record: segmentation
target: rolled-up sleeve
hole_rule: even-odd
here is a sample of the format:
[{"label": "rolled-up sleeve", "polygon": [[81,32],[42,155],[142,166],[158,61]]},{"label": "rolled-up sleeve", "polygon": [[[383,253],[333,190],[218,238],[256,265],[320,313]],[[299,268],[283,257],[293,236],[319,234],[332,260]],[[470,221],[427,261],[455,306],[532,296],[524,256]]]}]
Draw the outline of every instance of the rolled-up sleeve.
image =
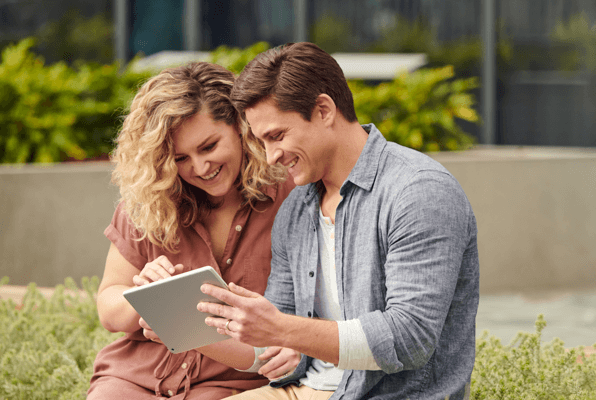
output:
[{"label": "rolled-up sleeve", "polygon": [[452,176],[439,171],[418,171],[396,197],[388,217],[388,251],[384,267],[386,295],[386,308],[359,316],[371,350],[378,365],[387,373],[420,368],[428,362],[438,344],[456,287],[463,255],[469,239],[469,204],[462,189]]}]

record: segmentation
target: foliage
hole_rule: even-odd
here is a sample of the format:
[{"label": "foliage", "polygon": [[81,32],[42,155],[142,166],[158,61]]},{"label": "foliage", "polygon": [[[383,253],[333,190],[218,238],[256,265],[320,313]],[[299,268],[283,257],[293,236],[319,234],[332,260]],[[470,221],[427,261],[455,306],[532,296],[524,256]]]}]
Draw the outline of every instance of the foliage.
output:
[{"label": "foliage", "polygon": [[29,50],[35,44],[34,39],[28,38],[3,50],[0,70],[0,162],[7,163],[40,162],[51,162],[62,161],[68,158],[81,159],[108,153],[112,148],[112,141],[119,124],[118,113],[129,103],[141,81],[147,78],[149,74],[138,74],[127,71],[120,73],[118,64],[106,65],[80,63],[73,68],[61,62],[46,67],[43,60]]},{"label": "foliage", "polygon": [[464,132],[456,122],[456,117],[478,124],[479,118],[474,108],[474,97],[468,92],[478,86],[477,78],[450,80],[454,75],[453,67],[448,66],[435,69],[423,69],[410,73],[403,73],[390,82],[382,83],[375,87],[367,86],[361,82],[350,82],[357,114],[361,123],[374,122],[387,139],[421,151],[457,150],[468,148],[474,140]]},{"label": "foliage", "polygon": [[564,70],[580,70],[585,69],[596,72],[596,24],[591,26],[588,18],[584,12],[571,17],[568,21],[558,23],[551,35],[552,42],[572,46],[571,54],[567,54],[559,59],[560,67]]},{"label": "foliage", "polygon": [[350,21],[346,19],[341,19],[328,13],[325,13],[313,23],[310,29],[310,38],[312,42],[316,44],[324,50],[329,53],[358,51],[358,45],[355,39],[356,35],[354,35],[351,26]]},{"label": "foliage", "polygon": [[[11,300],[0,300],[0,399],[84,399],[92,373],[93,362],[98,351],[123,334],[107,332],[100,324],[96,309],[95,299],[99,282],[97,277],[82,279],[82,292],[71,278],[66,279],[64,285],[58,285],[50,299],[45,299],[34,284],[30,284],[20,307]],[[557,339],[545,344],[541,342],[541,334],[546,325],[543,315],[538,315],[535,333],[520,332],[509,346],[502,345],[500,340],[486,332],[476,340],[476,361],[471,381],[471,400],[511,399],[546,400],[596,400],[596,355],[585,356],[582,347],[566,350],[562,341]],[[0,285],[8,283],[6,277],[0,281]]]},{"label": "foliage", "polygon": [[[82,282],[83,294],[71,278],[65,279],[65,285],[58,285],[50,299],[45,299],[33,283],[29,285],[20,308],[11,300],[0,300],[0,399],[84,399],[89,383],[96,354],[103,347],[122,335],[110,333],[100,325],[96,309],[95,297],[99,283],[97,276],[90,279],[84,278]],[[0,285],[8,283],[6,277],[0,281]]]},{"label": "foliage", "polygon": [[100,13],[86,19],[77,9],[71,9],[63,14],[59,20],[50,22],[41,27],[36,34],[39,51],[52,61],[64,61],[70,63],[79,60],[84,60],[102,63],[111,63],[114,57],[113,43],[114,31],[114,24],[109,15]]},{"label": "foliage", "polygon": [[476,400],[486,399],[563,400],[596,400],[596,355],[585,356],[582,347],[568,351],[564,348],[564,343],[558,338],[542,346],[541,334],[547,323],[540,314],[535,324],[536,332],[532,334],[520,332],[509,346],[503,346],[498,338],[489,337],[487,331],[476,341],[476,361],[471,383],[471,399]]},{"label": "foliage", "polygon": [[247,63],[260,53],[269,49],[269,44],[265,42],[258,42],[244,49],[237,48],[233,48],[223,45],[215,49],[210,55],[209,61],[216,64],[223,66],[236,74],[240,73]]}]

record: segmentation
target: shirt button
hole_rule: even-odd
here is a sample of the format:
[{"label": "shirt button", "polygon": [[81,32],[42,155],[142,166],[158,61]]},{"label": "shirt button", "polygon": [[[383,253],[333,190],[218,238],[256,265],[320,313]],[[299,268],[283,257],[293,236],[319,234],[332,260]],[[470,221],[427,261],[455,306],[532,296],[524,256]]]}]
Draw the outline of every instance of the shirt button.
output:
[{"label": "shirt button", "polygon": [[187,367],[187,363],[183,363],[181,366],[182,369],[186,369]]},{"label": "shirt button", "polygon": [[314,272],[312,271],[310,271],[309,274],[310,277],[313,277],[314,276]]},{"label": "shirt button", "polygon": [[168,390],[167,392],[170,397],[172,397],[174,394],[172,390]]},{"label": "shirt button", "polygon": [[233,264],[232,263],[232,259],[229,259],[225,262],[229,265]]},{"label": "shirt button", "polygon": [[242,226],[238,225],[235,227],[236,231],[240,232],[242,230]]}]

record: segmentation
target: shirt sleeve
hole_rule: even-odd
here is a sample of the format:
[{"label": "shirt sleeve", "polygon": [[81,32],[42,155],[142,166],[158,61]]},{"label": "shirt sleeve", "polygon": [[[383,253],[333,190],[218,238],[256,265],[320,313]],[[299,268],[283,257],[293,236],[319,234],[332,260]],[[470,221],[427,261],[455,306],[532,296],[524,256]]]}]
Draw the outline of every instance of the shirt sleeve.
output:
[{"label": "shirt sleeve", "polygon": [[378,370],[382,369],[377,364],[371,351],[361,324],[357,318],[349,321],[338,321],[339,341],[339,362],[337,366],[339,369],[364,370]]},{"label": "shirt sleeve", "polygon": [[394,199],[388,223],[388,250],[384,268],[386,283],[386,305],[384,310],[373,311],[359,317],[370,348],[378,365],[387,373],[421,368],[428,362],[438,344],[459,278],[463,257],[472,237],[471,232],[473,213],[465,195],[456,180],[448,174],[435,171],[419,171]]},{"label": "shirt sleeve", "polygon": [[259,369],[269,361],[270,360],[267,360],[261,361],[258,357],[262,354],[267,350],[267,347],[254,347],[255,355],[255,357],[253,365],[249,368],[245,370],[241,370],[237,369],[235,370],[242,372],[257,373]]},{"label": "shirt sleeve", "polygon": [[121,202],[116,209],[111,222],[109,226],[105,229],[104,234],[116,247],[123,257],[141,271],[148,261],[148,254],[147,245],[148,239],[138,240],[141,235],[139,231],[135,229],[133,223],[131,222],[123,208],[123,203]]}]

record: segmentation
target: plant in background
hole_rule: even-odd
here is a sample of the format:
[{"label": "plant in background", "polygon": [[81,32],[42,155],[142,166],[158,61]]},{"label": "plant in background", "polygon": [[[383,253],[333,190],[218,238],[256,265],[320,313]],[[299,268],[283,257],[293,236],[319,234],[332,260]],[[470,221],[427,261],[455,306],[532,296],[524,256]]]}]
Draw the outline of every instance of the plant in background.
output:
[{"label": "plant in background", "polygon": [[258,42],[244,49],[237,48],[233,48],[223,45],[215,49],[210,55],[209,62],[211,62],[222,66],[237,74],[239,74],[247,63],[251,61],[256,55],[270,48],[269,44],[265,42]]},{"label": "plant in background", "polygon": [[519,332],[509,346],[503,346],[498,338],[489,337],[487,331],[476,341],[476,360],[471,382],[471,399],[476,400],[490,399],[559,400],[596,400],[596,356],[592,355],[588,357],[584,355],[583,347],[566,351],[564,344],[558,337],[543,346],[541,342],[541,334],[547,323],[542,314],[536,319],[536,333]]},{"label": "plant in background", "polygon": [[[65,285],[58,285],[50,299],[46,299],[37,289],[34,283],[30,284],[24,297],[22,306],[18,306],[11,300],[0,300],[0,399],[84,399],[92,373],[93,364],[97,351],[123,334],[109,332],[100,325],[97,313],[95,299],[99,282],[97,277],[82,280],[82,293],[71,278],[65,279]],[[8,280],[6,277],[0,281],[0,285],[6,284]]]},{"label": "plant in background", "polygon": [[82,159],[108,153],[112,148],[112,141],[119,123],[119,111],[126,107],[140,82],[149,74],[134,74],[128,71],[120,75],[118,65],[80,64],[73,68],[62,62],[46,66],[43,60],[30,51],[35,42],[31,37],[13,46],[6,47],[2,52],[2,62],[0,66],[0,149],[0,162],[7,163],[42,162],[55,162],[69,159]]},{"label": "plant in background", "polygon": [[573,49],[571,53],[559,58],[560,67],[564,70],[589,70],[596,73],[596,24],[591,25],[589,19],[585,13],[581,13],[574,16],[570,17],[568,21],[558,23],[551,34],[551,40],[556,44],[571,46]]},{"label": "plant in background", "polygon": [[327,12],[315,21],[310,28],[310,40],[329,53],[358,51],[359,46],[356,37],[353,33],[350,21],[346,19],[342,19]]},{"label": "plant in background", "polygon": [[51,62],[64,61],[70,63],[80,60],[92,61],[99,63],[111,63],[114,58],[113,42],[114,32],[114,24],[108,13],[98,14],[86,19],[77,9],[72,9],[63,13],[62,17],[56,21],[49,22],[39,29],[36,34],[38,48]]},{"label": "plant in background", "polygon": [[374,123],[388,140],[422,151],[457,150],[467,149],[474,143],[473,138],[465,133],[456,122],[456,117],[470,122],[479,123],[479,117],[473,107],[475,103],[473,95],[468,92],[478,86],[477,78],[460,79],[452,80],[454,73],[452,66],[434,69],[423,69],[410,73],[399,74],[392,82],[381,83],[377,86],[368,86],[359,81],[348,82],[353,94],[356,111],[361,123]]}]

